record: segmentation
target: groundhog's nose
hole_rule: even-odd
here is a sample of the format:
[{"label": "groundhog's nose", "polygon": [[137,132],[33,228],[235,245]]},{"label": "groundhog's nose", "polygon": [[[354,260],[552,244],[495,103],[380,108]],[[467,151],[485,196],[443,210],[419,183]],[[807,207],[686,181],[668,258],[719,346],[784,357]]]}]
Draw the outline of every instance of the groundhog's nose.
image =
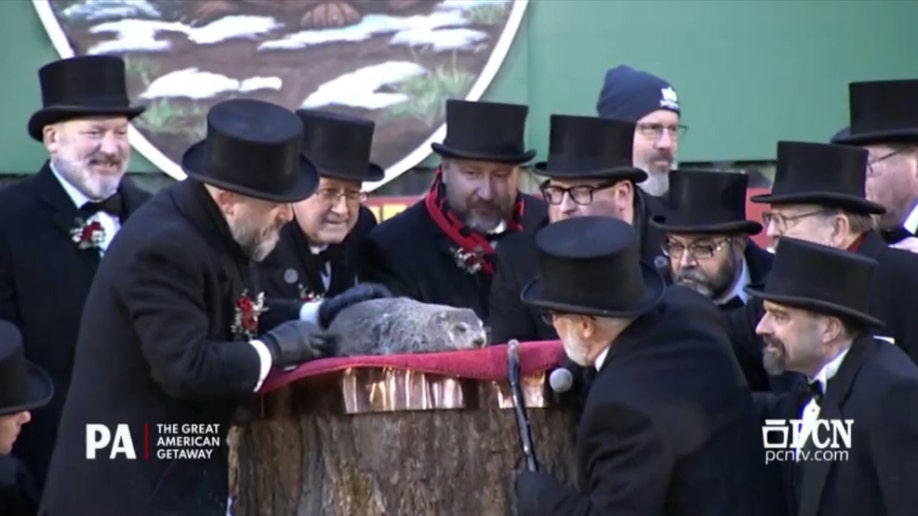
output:
[{"label": "groundhog's nose", "polygon": [[482,337],[476,337],[472,342],[475,346],[479,347],[483,347],[485,343],[485,339]]}]

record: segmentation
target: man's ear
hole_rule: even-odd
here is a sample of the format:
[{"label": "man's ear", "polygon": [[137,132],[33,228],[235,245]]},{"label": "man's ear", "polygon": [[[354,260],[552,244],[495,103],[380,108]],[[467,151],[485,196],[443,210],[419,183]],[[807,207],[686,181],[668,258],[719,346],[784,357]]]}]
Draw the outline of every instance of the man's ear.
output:
[{"label": "man's ear", "polygon": [[585,339],[589,339],[593,337],[597,330],[596,323],[595,319],[585,316],[577,316],[577,324],[581,333]]},{"label": "man's ear", "polygon": [[56,152],[59,146],[59,139],[60,135],[58,126],[52,124],[44,126],[42,132],[42,142],[47,151],[50,153]]}]

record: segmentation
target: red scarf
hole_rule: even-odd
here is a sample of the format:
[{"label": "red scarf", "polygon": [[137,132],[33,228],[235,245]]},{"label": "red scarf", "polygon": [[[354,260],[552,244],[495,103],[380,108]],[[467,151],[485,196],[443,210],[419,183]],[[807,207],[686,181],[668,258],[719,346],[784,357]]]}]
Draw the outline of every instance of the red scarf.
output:
[{"label": "red scarf", "polygon": [[[464,260],[466,268],[477,264],[486,274],[493,275],[494,270],[493,259],[494,251],[487,237],[481,233],[465,226],[461,219],[455,215],[447,205],[445,191],[445,186],[442,181],[442,169],[436,168],[433,182],[425,198],[425,206],[429,215],[436,225],[465,256]],[[512,219],[505,221],[507,231],[518,231],[522,229],[520,221],[524,212],[524,204],[522,196],[518,194],[515,202]]]}]

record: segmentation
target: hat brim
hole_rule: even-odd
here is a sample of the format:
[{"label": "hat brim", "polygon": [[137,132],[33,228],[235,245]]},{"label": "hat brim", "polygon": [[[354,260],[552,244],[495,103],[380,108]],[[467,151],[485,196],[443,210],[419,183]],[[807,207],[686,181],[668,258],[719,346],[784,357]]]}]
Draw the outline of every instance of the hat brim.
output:
[{"label": "hat brim", "polygon": [[35,111],[28,121],[28,133],[35,141],[43,141],[43,131],[45,126],[76,118],[102,116],[125,116],[129,121],[134,119],[146,110],[145,106],[136,106],[95,108],[88,106],[80,106],[63,105],[59,106],[51,106]]},{"label": "hat brim", "polygon": [[47,373],[31,362],[26,361],[26,386],[27,400],[23,403],[13,406],[0,406],[0,416],[8,415],[39,408],[48,404],[52,399],[54,392],[53,383]]},{"label": "hat brim", "polygon": [[744,291],[748,294],[761,299],[788,306],[810,310],[814,312],[827,314],[850,320],[871,328],[881,328],[885,326],[884,322],[866,313],[841,305],[825,301],[797,296],[769,293],[755,287],[745,287]]},{"label": "hat brim", "polygon": [[206,140],[202,140],[190,147],[182,157],[182,167],[184,171],[190,178],[239,194],[271,202],[288,203],[298,202],[312,195],[318,187],[319,175],[318,169],[306,156],[301,153],[300,158],[299,172],[296,176],[296,182],[286,191],[282,193],[264,191],[227,181],[209,174],[205,162],[205,148]]},{"label": "hat brim", "polygon": [[858,132],[852,133],[849,126],[847,133],[842,134],[838,134],[833,138],[832,143],[851,145],[861,145],[873,143],[918,143],[918,127],[901,129]]},{"label": "hat brim", "polygon": [[383,168],[373,163],[369,163],[367,169],[364,174],[334,171],[333,170],[320,168],[318,172],[321,177],[325,177],[344,180],[359,181],[377,181],[383,179],[385,176],[385,172]]},{"label": "hat brim", "polygon": [[760,223],[748,220],[739,220],[719,222],[702,222],[687,224],[666,224],[666,216],[655,216],[650,219],[650,224],[666,233],[680,234],[717,234],[744,233],[748,235],[757,235],[762,231],[763,227]]},{"label": "hat brim", "polygon": [[630,307],[614,310],[599,308],[594,306],[573,304],[555,301],[546,295],[541,277],[537,277],[529,282],[521,291],[520,298],[523,303],[539,308],[563,313],[601,317],[620,318],[636,317],[646,313],[659,304],[663,297],[666,288],[664,280],[660,273],[645,263],[641,262],[640,266],[645,289],[643,298]]},{"label": "hat brim", "polygon": [[537,151],[533,149],[524,152],[520,154],[489,154],[463,150],[449,147],[440,143],[431,143],[432,150],[442,157],[486,161],[515,164],[521,164],[531,161],[535,156]]},{"label": "hat brim", "polygon": [[648,176],[644,170],[634,167],[613,167],[602,169],[574,170],[566,170],[550,169],[545,161],[534,164],[532,167],[536,174],[544,177],[562,179],[615,179],[628,180],[634,183],[640,183],[646,180]]},{"label": "hat brim", "polygon": [[752,203],[777,205],[786,204],[817,204],[841,208],[857,213],[878,214],[885,214],[886,210],[883,206],[858,196],[849,195],[826,192],[798,192],[800,193],[776,194],[778,195],[766,194],[753,196],[749,199]]}]

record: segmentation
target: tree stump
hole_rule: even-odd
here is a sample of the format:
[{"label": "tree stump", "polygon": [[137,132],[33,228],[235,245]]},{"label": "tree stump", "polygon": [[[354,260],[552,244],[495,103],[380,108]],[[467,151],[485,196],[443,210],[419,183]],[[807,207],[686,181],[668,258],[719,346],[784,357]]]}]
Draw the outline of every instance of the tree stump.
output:
[{"label": "tree stump", "polygon": [[[506,386],[500,383],[446,378],[403,371],[351,370],[298,381],[262,398],[262,418],[236,429],[233,441],[237,463],[231,473],[234,516],[354,516],[410,515],[418,516],[514,515],[513,472],[524,467],[515,418]],[[543,374],[522,379],[537,459],[541,469],[551,471],[559,480],[573,483],[572,412],[554,403]],[[454,408],[402,410],[411,407],[450,405]]]}]

